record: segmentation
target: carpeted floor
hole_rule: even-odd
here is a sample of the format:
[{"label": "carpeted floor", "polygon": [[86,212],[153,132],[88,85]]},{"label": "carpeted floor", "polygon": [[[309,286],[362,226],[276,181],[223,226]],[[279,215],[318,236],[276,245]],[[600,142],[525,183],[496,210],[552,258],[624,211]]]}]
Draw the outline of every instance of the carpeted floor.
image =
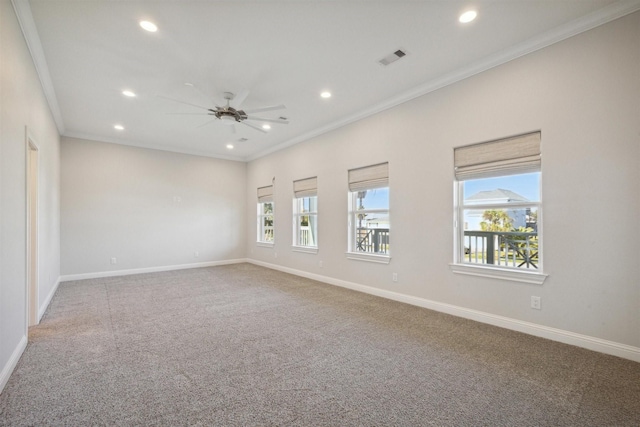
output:
[{"label": "carpeted floor", "polygon": [[29,344],[0,398],[0,426],[86,425],[353,426],[640,426],[640,364],[495,327],[335,287],[248,264],[62,283],[40,325],[30,330]]}]

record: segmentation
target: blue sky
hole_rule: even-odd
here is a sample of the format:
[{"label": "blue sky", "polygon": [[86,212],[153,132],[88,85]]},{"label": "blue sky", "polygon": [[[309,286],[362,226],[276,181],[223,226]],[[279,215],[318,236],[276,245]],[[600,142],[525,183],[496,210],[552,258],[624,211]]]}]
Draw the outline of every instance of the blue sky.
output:
[{"label": "blue sky", "polygon": [[464,188],[464,193],[463,197],[466,198],[475,194],[480,191],[486,191],[498,189],[503,189],[510,190],[526,198],[531,201],[539,201],[540,197],[539,186],[539,172],[525,174],[502,177],[465,181]]},{"label": "blue sky", "polygon": [[363,204],[366,209],[389,209],[389,188],[380,188],[378,189],[368,190],[364,199]]},{"label": "blue sky", "polygon": [[[464,190],[464,198],[471,196],[480,191],[488,191],[498,189],[503,189],[510,190],[526,198],[531,201],[539,201],[540,197],[539,186],[540,172],[492,178],[465,181]],[[366,209],[387,209],[389,206],[389,188],[381,188],[367,191],[363,204]]]}]

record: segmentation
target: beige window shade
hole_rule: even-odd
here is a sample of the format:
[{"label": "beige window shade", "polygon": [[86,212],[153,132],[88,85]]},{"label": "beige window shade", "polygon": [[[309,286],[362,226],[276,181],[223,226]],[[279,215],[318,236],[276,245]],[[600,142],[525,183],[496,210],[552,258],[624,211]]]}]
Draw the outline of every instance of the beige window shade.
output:
[{"label": "beige window shade", "polygon": [[299,180],[293,182],[294,188],[294,194],[296,198],[317,196],[317,177],[310,178]]},{"label": "beige window shade", "polygon": [[264,186],[266,187],[261,187],[257,189],[258,202],[262,203],[269,202],[273,202],[273,186]]},{"label": "beige window shade", "polygon": [[353,192],[356,191],[360,191],[377,188],[388,187],[389,185],[389,180],[388,163],[384,163],[361,168],[349,170],[349,190]]},{"label": "beige window shade", "polygon": [[528,134],[456,148],[454,152],[455,175],[457,180],[462,180],[484,178],[506,175],[540,171],[541,163],[541,152],[540,148],[541,132],[534,132]]}]

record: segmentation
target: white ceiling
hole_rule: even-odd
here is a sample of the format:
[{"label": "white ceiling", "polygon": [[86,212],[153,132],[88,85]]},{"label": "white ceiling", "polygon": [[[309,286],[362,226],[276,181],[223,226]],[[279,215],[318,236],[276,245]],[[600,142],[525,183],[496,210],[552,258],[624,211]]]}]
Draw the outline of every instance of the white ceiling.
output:
[{"label": "white ceiling", "polygon": [[[214,157],[248,160],[296,143],[436,89],[631,12],[640,8],[640,1],[587,0],[437,1],[204,1],[30,0],[13,1],[60,131],[63,135]],[[288,117],[289,125],[274,124],[267,135],[245,126],[238,126],[236,135],[220,121],[202,127],[210,118],[206,116],[170,114],[200,112],[197,108],[167,100],[163,96],[208,107],[223,103],[222,91],[250,93],[242,105],[245,109],[284,103],[287,109],[259,114],[266,117]],[[408,56],[384,68],[377,61],[400,48],[407,50]],[[478,11],[478,18],[468,25],[459,24],[457,15],[471,7]],[[142,30],[137,23],[143,18],[155,22],[160,29],[154,34]],[[139,96],[127,99],[120,93],[127,88]],[[329,99],[319,98],[322,90],[330,90],[334,95]],[[124,132],[113,129],[116,122],[125,126]],[[206,96],[186,84],[194,83]],[[228,142],[236,145],[232,151],[226,148]]]}]

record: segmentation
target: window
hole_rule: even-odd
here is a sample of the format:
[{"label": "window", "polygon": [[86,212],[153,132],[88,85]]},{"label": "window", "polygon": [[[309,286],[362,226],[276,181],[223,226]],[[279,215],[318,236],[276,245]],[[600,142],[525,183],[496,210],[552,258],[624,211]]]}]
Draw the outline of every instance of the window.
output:
[{"label": "window", "polygon": [[454,152],[455,174],[457,183],[456,260],[458,264],[533,272],[541,272],[541,202],[540,181],[541,175],[540,132],[457,148]]},{"label": "window", "polygon": [[[389,201],[388,162],[377,165],[356,169],[349,170],[349,254],[389,257],[389,250],[390,228]],[[379,262],[389,262],[384,260],[378,259]],[[359,259],[367,259],[360,257],[355,257]]]},{"label": "window", "polygon": [[293,217],[294,231],[293,235],[294,237],[293,245],[302,248],[317,249],[317,177],[294,181]]},{"label": "window", "polygon": [[257,242],[273,244],[274,242],[274,211],[273,190],[273,186],[264,187],[258,188],[257,219]]}]

